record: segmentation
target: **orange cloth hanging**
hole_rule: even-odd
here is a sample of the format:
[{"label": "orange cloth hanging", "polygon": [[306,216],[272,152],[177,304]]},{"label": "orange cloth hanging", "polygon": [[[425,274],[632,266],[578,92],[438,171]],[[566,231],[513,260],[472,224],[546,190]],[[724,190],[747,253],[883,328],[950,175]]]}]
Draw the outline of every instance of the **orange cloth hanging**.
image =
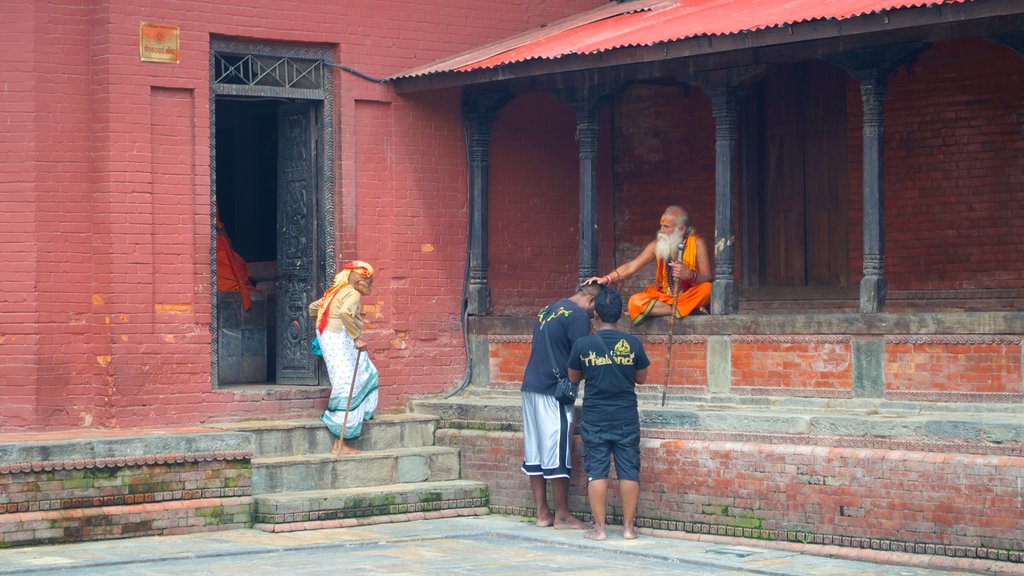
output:
[{"label": "orange cloth hanging", "polygon": [[254,289],[249,277],[247,265],[244,259],[234,250],[221,222],[218,217],[216,221],[217,234],[216,239],[217,259],[216,263],[217,275],[217,291],[237,291],[241,293],[243,310],[249,310],[251,306],[251,293]]}]

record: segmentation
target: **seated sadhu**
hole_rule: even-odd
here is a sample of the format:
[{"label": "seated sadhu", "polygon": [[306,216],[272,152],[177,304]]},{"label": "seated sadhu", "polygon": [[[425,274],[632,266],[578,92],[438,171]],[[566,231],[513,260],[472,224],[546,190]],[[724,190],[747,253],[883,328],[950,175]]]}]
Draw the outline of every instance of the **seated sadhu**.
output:
[{"label": "seated sadhu", "polygon": [[241,295],[243,310],[250,310],[252,300],[251,293],[254,289],[249,277],[247,264],[243,258],[233,249],[223,224],[217,215],[216,220],[216,256],[217,290],[223,292],[238,291]]},{"label": "seated sadhu", "polygon": [[617,267],[607,275],[593,277],[586,281],[606,285],[629,278],[652,260],[656,261],[655,281],[642,292],[634,293],[628,300],[628,312],[633,324],[638,325],[651,317],[671,315],[674,303],[676,318],[682,318],[696,311],[706,313],[710,301],[712,274],[708,251],[704,240],[694,233],[687,214],[681,207],[673,205],[666,208],[660,220],[660,228],[656,238],[649,243],[634,259]]}]

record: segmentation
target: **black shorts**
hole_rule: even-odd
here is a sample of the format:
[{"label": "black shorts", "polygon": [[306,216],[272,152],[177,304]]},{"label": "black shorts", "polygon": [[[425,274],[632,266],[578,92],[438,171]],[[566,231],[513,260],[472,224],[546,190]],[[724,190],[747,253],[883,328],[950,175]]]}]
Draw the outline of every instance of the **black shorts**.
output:
[{"label": "black shorts", "polygon": [[585,419],[581,425],[581,433],[584,444],[584,469],[589,481],[607,479],[610,470],[611,456],[614,459],[617,477],[621,480],[639,481],[640,459],[640,421],[611,423],[607,424],[589,422]]}]

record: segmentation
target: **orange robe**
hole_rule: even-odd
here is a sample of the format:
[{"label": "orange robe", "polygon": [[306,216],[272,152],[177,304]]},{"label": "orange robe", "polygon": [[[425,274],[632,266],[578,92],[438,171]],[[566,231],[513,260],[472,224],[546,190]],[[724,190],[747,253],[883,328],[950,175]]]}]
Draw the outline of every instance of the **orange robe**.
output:
[{"label": "orange robe", "polygon": [[[657,302],[663,302],[672,307],[673,299],[670,283],[671,271],[666,260],[657,257],[655,283],[648,286],[644,291],[633,294],[628,300],[628,313],[634,325],[638,325],[645,320]],[[710,303],[711,286],[710,282],[693,285],[686,281],[681,281],[675,311],[676,318],[686,317],[699,307],[706,306]],[[691,271],[697,271],[697,236],[692,234],[688,238],[682,259],[684,266]]]},{"label": "orange robe", "polygon": [[243,310],[249,310],[251,306],[251,293],[254,289],[249,278],[246,262],[233,248],[222,226],[218,220],[216,241],[217,257],[216,263],[217,273],[217,291],[240,291],[242,300]]}]

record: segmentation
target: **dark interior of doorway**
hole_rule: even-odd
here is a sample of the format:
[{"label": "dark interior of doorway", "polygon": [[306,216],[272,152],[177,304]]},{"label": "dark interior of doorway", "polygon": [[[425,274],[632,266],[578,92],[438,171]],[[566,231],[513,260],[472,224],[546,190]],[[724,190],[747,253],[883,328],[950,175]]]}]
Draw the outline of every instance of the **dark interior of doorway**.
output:
[{"label": "dark interior of doorway", "polygon": [[254,288],[252,307],[244,311],[239,292],[218,292],[218,384],[268,383],[274,381],[276,340],[276,305],[275,290],[277,249],[278,109],[289,101],[280,99],[234,98],[221,97],[216,100],[216,162],[215,173],[217,210],[233,249],[245,260]]}]

